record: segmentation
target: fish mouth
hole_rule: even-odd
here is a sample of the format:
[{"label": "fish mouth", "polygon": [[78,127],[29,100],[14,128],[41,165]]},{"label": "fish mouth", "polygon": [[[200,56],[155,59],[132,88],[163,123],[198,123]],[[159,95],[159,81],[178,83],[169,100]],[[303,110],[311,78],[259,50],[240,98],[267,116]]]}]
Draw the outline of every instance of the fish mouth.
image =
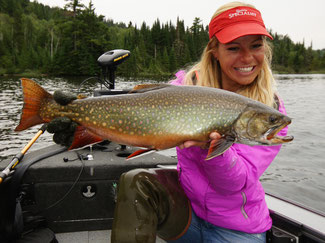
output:
[{"label": "fish mouth", "polygon": [[286,143],[291,141],[295,138],[292,136],[277,136],[276,134],[280,131],[285,127],[291,123],[291,120],[289,120],[281,125],[270,128],[264,135],[263,138],[264,142],[268,144],[277,144]]}]

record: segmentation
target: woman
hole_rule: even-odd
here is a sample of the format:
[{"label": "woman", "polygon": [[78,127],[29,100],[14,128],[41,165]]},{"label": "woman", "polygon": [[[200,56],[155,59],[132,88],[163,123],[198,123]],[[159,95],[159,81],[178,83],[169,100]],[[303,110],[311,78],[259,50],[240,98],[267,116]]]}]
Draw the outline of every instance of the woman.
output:
[{"label": "woman", "polygon": [[[203,142],[188,141],[177,148],[179,182],[186,195],[179,188],[176,182],[172,183],[172,187],[165,182],[177,176],[166,175],[174,173],[168,170],[136,170],[122,175],[112,234],[112,242],[124,242],[122,235],[131,234],[134,242],[154,242],[156,233],[170,242],[266,242],[266,232],[273,226],[265,200],[265,194],[259,179],[280,150],[280,146],[251,146],[239,144],[235,144],[223,154],[208,161],[204,160],[207,154],[207,144]],[[251,5],[238,2],[233,2],[225,5],[218,9],[212,18],[209,27],[210,40],[203,53],[201,60],[186,73],[182,70],[176,74],[177,79],[171,82],[176,85],[198,85],[219,88],[238,93],[276,108],[281,112],[286,113],[283,104],[275,94],[275,83],[270,69],[271,51],[266,39],[272,38],[265,28],[260,12]],[[127,207],[129,209],[125,216],[130,215],[131,220],[120,220]],[[219,139],[221,135],[216,132],[210,135],[211,139]],[[280,135],[286,135],[287,128],[281,130]],[[128,227],[128,221],[137,222]],[[186,197],[190,201],[190,207],[186,203]],[[169,232],[165,225],[170,226]],[[126,205],[120,207],[119,203]]]},{"label": "woman", "polygon": [[[221,155],[206,161],[208,142],[187,141],[177,148],[178,166],[177,170],[171,169],[138,169],[122,174],[120,179],[111,238],[113,242],[155,242],[156,234],[169,242],[266,242],[266,232],[273,226],[265,200],[265,194],[259,179],[278,153],[281,146],[251,146],[240,144],[234,144],[225,152]],[[177,78],[171,82],[175,85],[197,85],[218,88],[238,93],[266,104],[277,109],[285,114],[283,103],[275,94],[275,84],[270,68],[271,51],[266,39],[272,38],[265,28],[260,12],[251,5],[238,2],[233,2],[225,5],[218,9],[212,18],[209,27],[210,40],[203,53],[201,60],[186,73],[182,70],[176,74]],[[219,133],[215,132],[210,135],[211,140],[217,140],[221,137]],[[287,127],[278,134],[282,136],[286,135]]]}]

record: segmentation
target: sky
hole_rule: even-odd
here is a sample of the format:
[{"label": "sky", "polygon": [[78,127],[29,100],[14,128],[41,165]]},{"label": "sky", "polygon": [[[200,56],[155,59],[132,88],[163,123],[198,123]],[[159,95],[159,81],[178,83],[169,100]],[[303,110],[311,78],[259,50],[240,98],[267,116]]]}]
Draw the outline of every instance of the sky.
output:
[{"label": "sky", "polygon": [[[150,27],[158,17],[161,23],[166,23],[170,21],[175,24],[177,19],[184,20],[185,25],[190,27],[195,17],[200,18],[204,26],[208,25],[211,18],[215,11],[222,5],[231,1],[228,0],[200,0],[196,1],[188,0],[163,0],[159,1],[151,0],[92,0],[96,13],[116,22],[122,22],[127,24],[131,21],[134,25],[136,24],[139,29],[144,21]],[[253,4],[261,13],[267,28],[282,35],[288,35],[295,43],[304,42],[307,48],[312,44],[313,49],[325,49],[325,0],[248,0],[250,1],[242,0],[242,2]],[[64,0],[37,0],[37,2],[52,6],[64,7],[67,2]],[[80,0],[84,5],[88,6],[90,0]]]}]

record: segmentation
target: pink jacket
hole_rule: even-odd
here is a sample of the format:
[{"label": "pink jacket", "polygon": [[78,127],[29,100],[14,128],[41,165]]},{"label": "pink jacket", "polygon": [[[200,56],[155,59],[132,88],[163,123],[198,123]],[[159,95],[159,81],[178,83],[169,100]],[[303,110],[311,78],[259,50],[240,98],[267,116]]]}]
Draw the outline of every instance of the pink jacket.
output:
[{"label": "pink jacket", "polygon": [[[191,203],[194,212],[201,218],[217,226],[249,233],[261,233],[270,229],[272,225],[272,220],[269,215],[269,211],[265,201],[265,194],[259,178],[269,166],[279,151],[281,146],[252,146],[240,144],[233,144],[224,154],[207,161],[205,160],[208,151],[199,147],[193,147],[182,149],[177,148],[179,179],[184,190]],[[184,71],[176,73],[177,79],[170,83],[181,86],[184,79]],[[283,103],[280,99],[279,111],[286,115]],[[279,132],[279,135],[284,136],[287,132],[287,127]]]}]

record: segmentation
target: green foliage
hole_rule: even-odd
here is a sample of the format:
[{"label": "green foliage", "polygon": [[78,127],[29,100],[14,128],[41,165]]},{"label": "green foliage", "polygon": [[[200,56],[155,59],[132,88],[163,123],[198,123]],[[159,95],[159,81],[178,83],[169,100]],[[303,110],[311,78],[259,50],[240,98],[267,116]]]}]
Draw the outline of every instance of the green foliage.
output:
[{"label": "green foliage", "polygon": [[299,73],[320,72],[324,72],[325,70],[324,62],[321,61],[325,52],[325,49],[321,50],[313,50],[312,45],[306,49],[304,43],[293,43],[291,39],[286,35],[279,35],[276,33],[271,33],[274,38],[272,42],[273,48],[273,69],[281,73]]},{"label": "green foliage", "polygon": [[[169,23],[161,23],[158,18],[150,28],[144,21],[139,28],[131,23],[116,23],[112,20],[96,15],[94,6],[91,1],[87,6],[83,5],[80,0],[66,0],[65,8],[52,8],[39,3],[28,0],[0,0],[0,74],[44,73],[52,75],[93,75],[100,72],[100,68],[97,64],[97,58],[106,51],[114,49],[128,49],[131,53],[131,58],[118,68],[118,74],[127,77],[169,77],[177,70],[187,65],[198,61],[202,52],[208,41],[208,27],[202,25],[200,18],[194,18],[191,28],[185,28],[184,21],[177,19],[176,24]],[[284,36],[274,33],[273,50],[273,68],[279,72],[296,73],[325,71],[325,50],[313,50],[311,46],[306,49],[304,43],[293,43],[288,36]]]}]

